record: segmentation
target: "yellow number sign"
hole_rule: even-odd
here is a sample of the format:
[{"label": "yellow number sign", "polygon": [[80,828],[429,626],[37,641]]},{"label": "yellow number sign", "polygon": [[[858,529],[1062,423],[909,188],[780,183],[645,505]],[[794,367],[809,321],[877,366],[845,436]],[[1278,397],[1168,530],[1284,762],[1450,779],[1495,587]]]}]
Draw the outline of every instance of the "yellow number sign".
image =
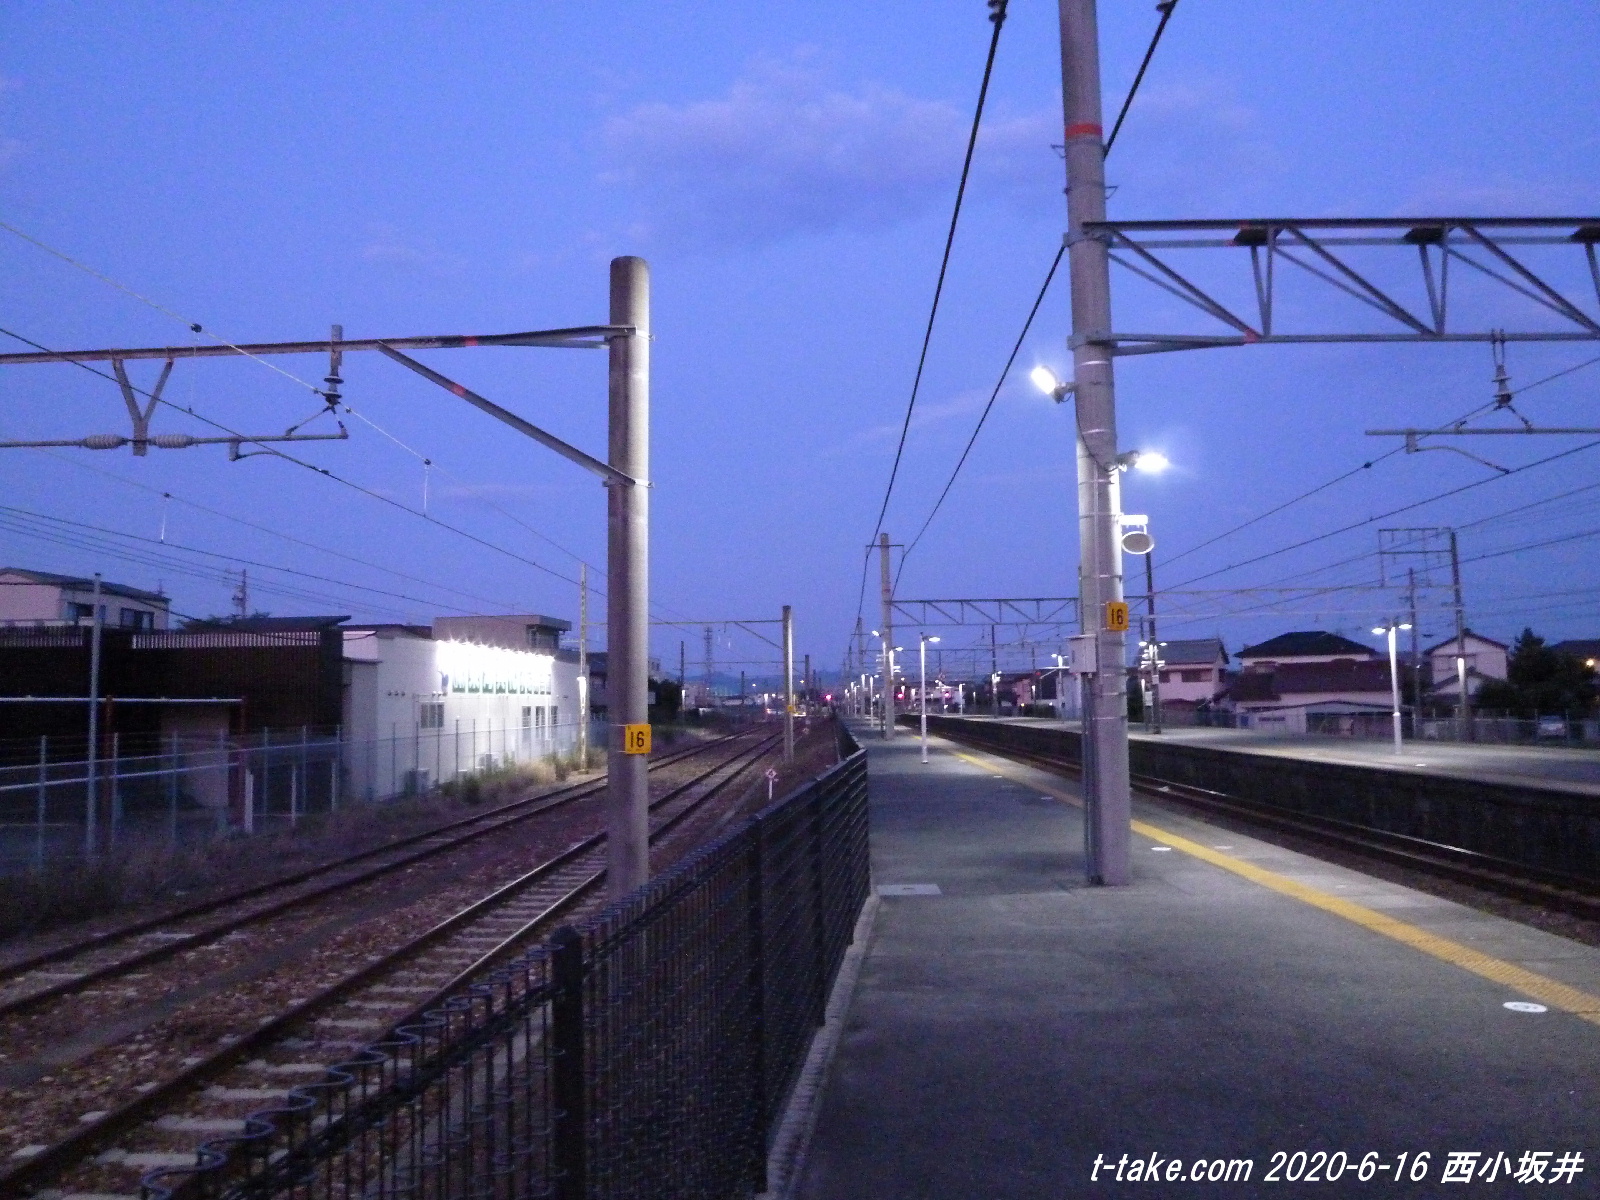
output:
[{"label": "yellow number sign", "polygon": [[627,754],[649,754],[651,750],[651,726],[645,722],[641,724],[628,724],[623,726],[623,752]]},{"label": "yellow number sign", "polygon": [[1126,602],[1112,601],[1105,604],[1105,630],[1115,632],[1126,632],[1129,627],[1129,607]]}]

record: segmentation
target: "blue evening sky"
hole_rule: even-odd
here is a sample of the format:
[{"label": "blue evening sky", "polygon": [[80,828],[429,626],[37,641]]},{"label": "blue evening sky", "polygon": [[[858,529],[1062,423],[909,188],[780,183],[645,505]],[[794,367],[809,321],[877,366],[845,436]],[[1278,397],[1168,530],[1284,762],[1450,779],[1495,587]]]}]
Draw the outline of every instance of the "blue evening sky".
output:
[{"label": "blue evening sky", "polygon": [[[188,320],[236,342],[319,337],[336,321],[352,336],[498,332],[604,321],[608,259],[639,253],[654,269],[654,592],[662,618],[761,618],[795,605],[799,648],[834,669],[856,614],[862,562],[909,390],[989,31],[983,2],[733,4],[48,4],[23,1],[0,13],[0,218],[153,302],[154,307],[0,230],[0,326],[52,347],[189,343]],[[1183,0],[1108,165],[1113,217],[1600,214],[1600,10],[1586,1],[1286,4],[1258,0]],[[229,464],[224,449],[1,451],[0,562],[164,587],[185,614],[225,612],[239,563],[250,566],[254,608],[410,621],[454,611],[535,610],[576,619],[575,587],[575,558],[604,564],[603,491],[590,477],[377,356],[346,359],[349,442],[306,444],[295,453],[372,494],[267,456]],[[1600,527],[1600,488],[1492,521],[1485,518],[1593,483],[1600,447],[1245,567],[1240,562],[1495,473],[1455,453],[1396,454],[1305,502],[1189,554],[1183,552],[1392,448],[1363,429],[1447,422],[1491,399],[1487,346],[1337,346],[1211,350],[1121,360],[1121,444],[1165,451],[1174,470],[1127,480],[1125,507],[1151,516],[1160,586],[1200,588],[1375,581],[1378,525],[1461,525],[1470,624],[1490,635],[1600,636],[1594,537],[1499,553]],[[1055,5],[1013,0],[924,387],[886,527],[902,543],[921,524],[986,399],[1064,227]],[[1054,288],[951,500],[903,568],[905,597],[1070,595],[1077,571],[1069,414],[1030,388],[1027,368],[1066,362],[1066,289]],[[596,453],[604,451],[604,356],[587,350],[478,349],[427,353],[431,364]],[[166,397],[245,433],[279,432],[313,412],[325,361],[211,360],[176,367]],[[70,365],[0,371],[0,437],[38,439],[127,431],[117,388]],[[1176,597],[1165,637],[1223,634],[1230,649],[1296,627],[1364,634],[1393,595],[1349,594],[1265,616],[1258,596]],[[1101,5],[1108,124],[1157,19],[1152,4]],[[1540,424],[1600,426],[1600,365],[1528,391],[1522,409]],[[1117,278],[1118,326],[1209,329],[1137,280]],[[1593,342],[1511,347],[1514,388],[1599,355]],[[1284,312],[1307,326],[1377,328],[1354,305],[1287,284]],[[1463,294],[1462,320],[1545,329],[1561,324],[1529,303]],[[1457,442],[1509,468],[1586,444],[1582,438]],[[1538,261],[1594,314],[1600,306],[1575,251]],[[760,644],[735,636],[719,660],[759,660]],[[169,408],[153,431],[209,432]],[[383,502],[422,508],[478,542]],[[656,650],[675,663],[679,633],[663,629]],[[1423,621],[1425,635],[1449,633],[1442,612]],[[1243,303],[1242,275],[1216,285]]]}]

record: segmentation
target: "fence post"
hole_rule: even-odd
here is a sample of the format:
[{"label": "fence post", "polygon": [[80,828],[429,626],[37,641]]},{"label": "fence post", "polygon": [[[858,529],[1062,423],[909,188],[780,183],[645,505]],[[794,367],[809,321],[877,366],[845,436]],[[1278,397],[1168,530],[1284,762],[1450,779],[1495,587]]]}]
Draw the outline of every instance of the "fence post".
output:
[{"label": "fence post", "polygon": [[48,735],[41,735],[40,740],[39,771],[37,795],[37,814],[34,865],[36,871],[42,871],[44,856],[44,842],[47,811],[48,745]]},{"label": "fence post", "polygon": [[122,801],[120,786],[121,769],[120,754],[120,732],[112,732],[112,761],[110,782],[111,790],[109,845],[115,848],[121,823]]},{"label": "fence post", "polygon": [[586,1088],[583,987],[584,983],[583,943],[580,935],[570,926],[564,926],[551,937],[551,1067],[553,1195],[559,1200],[586,1200]]},{"label": "fence post", "polygon": [[179,770],[178,735],[174,732],[169,735],[169,750],[167,767],[169,810],[169,842],[175,849],[178,839],[178,799],[179,791],[178,774]]},{"label": "fence post", "polygon": [[747,874],[747,901],[749,932],[749,971],[748,976],[749,1002],[752,1140],[753,1159],[751,1183],[756,1193],[765,1193],[769,1186],[766,1151],[771,1105],[767,1094],[764,1001],[765,997],[764,938],[763,822],[759,818],[752,821],[748,829]]}]

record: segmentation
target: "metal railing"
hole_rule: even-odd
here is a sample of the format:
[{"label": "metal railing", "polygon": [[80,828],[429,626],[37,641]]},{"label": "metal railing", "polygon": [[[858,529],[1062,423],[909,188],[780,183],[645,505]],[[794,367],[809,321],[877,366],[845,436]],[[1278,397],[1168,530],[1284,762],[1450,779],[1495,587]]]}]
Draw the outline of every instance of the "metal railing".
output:
[{"label": "metal railing", "polygon": [[282,1106],[252,1115],[243,1134],[206,1143],[195,1168],[155,1171],[144,1182],[146,1200],[313,1198],[639,1200],[686,1196],[737,1196],[764,1190],[769,1135],[806,1054],[869,887],[866,755],[842,733],[844,760],[582,926],[565,929],[311,1085],[296,1087]]}]

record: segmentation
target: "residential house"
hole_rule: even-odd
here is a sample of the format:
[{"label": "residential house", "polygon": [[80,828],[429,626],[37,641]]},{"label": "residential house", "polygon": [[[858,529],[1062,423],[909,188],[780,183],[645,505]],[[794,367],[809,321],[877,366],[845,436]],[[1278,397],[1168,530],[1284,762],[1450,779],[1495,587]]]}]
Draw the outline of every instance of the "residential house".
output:
[{"label": "residential house", "polygon": [[1229,657],[1218,637],[1160,642],[1160,663],[1159,678],[1163,708],[1171,705],[1190,707],[1211,701],[1224,689],[1227,679]]},{"label": "residential house", "polygon": [[1241,726],[1273,732],[1302,733],[1310,731],[1350,734],[1371,732],[1393,710],[1389,665],[1375,649],[1326,631],[1301,631],[1284,634],[1238,652],[1242,670],[1230,680],[1222,703],[1237,714]]},{"label": "residential house", "polygon": [[[0,626],[49,627],[92,623],[94,619],[94,579],[8,567],[0,569]],[[100,586],[102,621],[106,627],[142,631],[164,630],[169,627],[169,600],[166,595],[103,580]]]},{"label": "residential house", "polygon": [[1424,661],[1431,673],[1432,685],[1425,694],[1428,701],[1448,705],[1455,704],[1460,696],[1457,658],[1465,658],[1468,693],[1475,696],[1485,680],[1505,680],[1508,675],[1509,646],[1466,630],[1461,643],[1453,637],[1425,650]]}]

